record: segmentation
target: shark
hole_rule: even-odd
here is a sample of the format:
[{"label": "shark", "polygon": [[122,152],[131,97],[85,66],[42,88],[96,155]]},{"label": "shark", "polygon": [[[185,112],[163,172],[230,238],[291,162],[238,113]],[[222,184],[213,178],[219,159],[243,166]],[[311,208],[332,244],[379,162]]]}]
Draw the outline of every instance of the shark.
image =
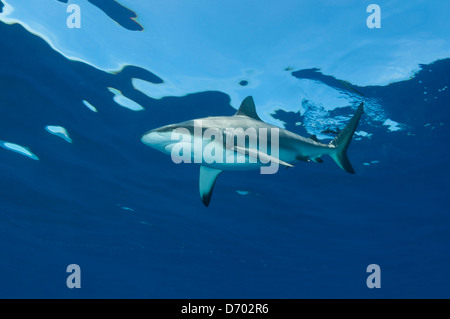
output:
[{"label": "shark", "polygon": [[215,183],[219,175],[225,170],[249,170],[260,169],[262,173],[275,173],[279,166],[292,167],[295,162],[302,161],[323,162],[322,156],[329,155],[343,171],[352,174],[356,174],[347,156],[347,151],[364,110],[364,103],[360,104],[347,124],[332,141],[326,144],[319,141],[315,135],[304,137],[290,131],[262,121],[257,113],[254,101],[252,96],[248,96],[244,100],[235,114],[231,116],[219,116],[190,120],[153,129],[142,135],[141,140],[144,144],[164,153],[170,154],[174,163],[187,162],[200,164],[199,185],[200,198],[205,206],[209,206]]}]

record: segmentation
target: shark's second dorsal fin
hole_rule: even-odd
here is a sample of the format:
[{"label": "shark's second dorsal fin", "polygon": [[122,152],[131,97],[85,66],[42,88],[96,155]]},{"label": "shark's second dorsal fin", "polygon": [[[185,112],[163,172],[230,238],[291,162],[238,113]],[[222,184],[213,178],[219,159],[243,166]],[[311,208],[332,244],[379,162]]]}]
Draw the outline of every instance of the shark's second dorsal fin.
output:
[{"label": "shark's second dorsal fin", "polygon": [[249,96],[244,99],[239,108],[236,114],[236,115],[240,115],[249,117],[257,120],[262,121],[257,114],[256,111],[255,105],[252,96]]},{"label": "shark's second dorsal fin", "polygon": [[211,168],[204,166],[200,166],[199,187],[200,194],[202,201],[206,207],[207,206],[208,206],[210,202],[212,193],[216,180],[218,176],[222,171],[217,169]]}]

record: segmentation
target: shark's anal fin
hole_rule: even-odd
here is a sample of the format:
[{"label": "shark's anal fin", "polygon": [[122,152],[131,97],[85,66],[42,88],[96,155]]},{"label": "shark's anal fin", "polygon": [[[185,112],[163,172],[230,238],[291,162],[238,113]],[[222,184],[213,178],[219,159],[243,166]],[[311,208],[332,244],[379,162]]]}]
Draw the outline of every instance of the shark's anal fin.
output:
[{"label": "shark's anal fin", "polygon": [[257,120],[262,121],[256,112],[256,108],[252,96],[247,96],[243,101],[240,106],[238,111],[237,111],[236,115],[246,116]]},{"label": "shark's anal fin", "polygon": [[199,189],[201,198],[204,205],[208,207],[210,202],[213,190],[216,180],[218,176],[222,171],[217,169],[211,168],[204,166],[200,166],[199,185]]},{"label": "shark's anal fin", "polygon": [[296,160],[309,162],[310,161],[309,157],[300,155],[297,155],[296,158]]},{"label": "shark's anal fin", "polygon": [[278,165],[283,165],[287,167],[292,167],[294,166],[277,158],[273,156],[267,154],[258,150],[254,149],[245,148],[237,146],[235,146],[231,149],[237,152],[248,156],[256,159],[260,158],[259,159],[265,162],[272,162],[280,164]]}]

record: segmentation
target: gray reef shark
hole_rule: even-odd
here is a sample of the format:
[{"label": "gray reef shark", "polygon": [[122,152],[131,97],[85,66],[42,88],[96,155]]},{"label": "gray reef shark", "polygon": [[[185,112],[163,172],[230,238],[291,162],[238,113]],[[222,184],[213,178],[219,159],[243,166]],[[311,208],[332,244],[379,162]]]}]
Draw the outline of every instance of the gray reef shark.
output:
[{"label": "gray reef shark", "polygon": [[289,131],[264,122],[257,115],[253,99],[250,95],[242,103],[236,114],[232,116],[208,117],[165,126],[151,130],[144,134],[141,139],[143,143],[157,150],[171,155],[174,163],[187,162],[200,164],[199,188],[202,201],[205,206],[209,205],[213,189],[218,175],[224,170],[245,170],[260,169],[262,174],[272,174],[276,172],[279,165],[290,167],[294,161],[305,161],[322,162],[322,155],[329,155],[337,164],[340,168],[349,173],[355,173],[346,153],[363,111],[363,103],[361,103],[345,128],[328,144],[320,143],[315,136],[306,138]]}]

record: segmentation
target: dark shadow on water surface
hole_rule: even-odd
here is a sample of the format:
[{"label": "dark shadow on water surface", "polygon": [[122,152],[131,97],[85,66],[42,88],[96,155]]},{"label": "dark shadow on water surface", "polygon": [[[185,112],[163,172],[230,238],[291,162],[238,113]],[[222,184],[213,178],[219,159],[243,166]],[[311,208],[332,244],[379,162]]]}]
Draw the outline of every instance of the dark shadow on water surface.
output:
[{"label": "dark shadow on water surface", "polygon": [[[97,7],[101,10],[113,20],[120,25],[125,28],[131,31],[141,31],[145,29],[136,21],[137,15],[134,11],[120,4],[119,1],[113,0],[88,0],[91,4]],[[68,3],[68,0],[56,0],[63,3]]]}]

